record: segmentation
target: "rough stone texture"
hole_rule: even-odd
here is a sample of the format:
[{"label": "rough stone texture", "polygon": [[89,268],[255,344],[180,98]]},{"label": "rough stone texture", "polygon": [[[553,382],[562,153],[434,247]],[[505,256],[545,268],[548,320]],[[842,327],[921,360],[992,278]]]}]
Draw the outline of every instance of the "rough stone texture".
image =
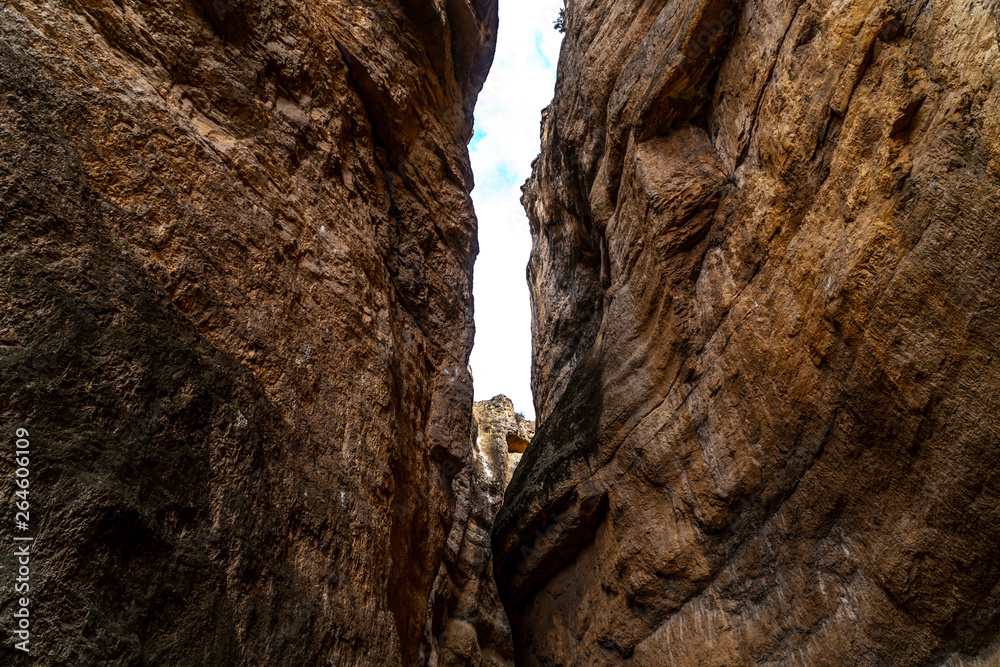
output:
[{"label": "rough stone texture", "polygon": [[534,435],[536,422],[526,419],[522,413],[515,411],[511,400],[502,394],[487,401],[479,401],[474,404],[474,417],[484,444],[489,447],[503,450],[503,480],[501,491],[506,488],[523,454]]},{"label": "rough stone texture", "polygon": [[474,402],[473,461],[455,476],[453,484],[456,498],[455,520],[448,538],[445,566],[435,584],[435,605],[442,617],[434,623],[442,628],[441,641],[431,643],[436,649],[428,663],[433,665],[474,666],[509,666],[514,664],[510,625],[500,601],[493,573],[491,531],[513,464],[508,442],[516,448],[530,440],[534,425],[515,412],[511,400],[499,394],[491,400]]},{"label": "rough stone texture", "polygon": [[[390,0],[7,0],[0,8],[0,389],[6,452],[16,426],[31,431],[31,520],[36,550],[31,595],[33,665],[422,665],[440,636],[430,592],[444,560],[454,509],[453,477],[471,459],[471,268],[477,248],[468,154],[473,105],[492,57],[498,15],[493,0],[398,2]],[[12,648],[13,560],[8,542],[14,506],[2,503],[2,664],[26,664]],[[13,474],[4,466],[0,494],[11,499]]]},{"label": "rough stone texture", "polygon": [[534,388],[539,429],[511,483],[493,533],[497,577],[513,628],[518,665],[854,665],[997,664],[997,613],[1000,608],[1000,176],[1000,7],[993,1],[570,0],[555,99],[543,118],[543,150],[524,192],[535,241],[528,275],[533,298]]}]

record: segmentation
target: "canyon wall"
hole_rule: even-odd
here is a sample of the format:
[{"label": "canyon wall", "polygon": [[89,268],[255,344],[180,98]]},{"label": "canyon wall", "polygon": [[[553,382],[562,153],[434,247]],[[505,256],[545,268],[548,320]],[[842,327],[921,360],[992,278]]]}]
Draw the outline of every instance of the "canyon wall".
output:
[{"label": "canyon wall", "polygon": [[494,531],[494,559],[520,665],[996,665],[1000,578],[1000,224],[1000,6],[992,0],[793,0],[569,0],[554,103],[542,114],[542,151],[523,193],[534,239],[529,274],[533,313],[533,387],[539,428],[510,483]]},{"label": "canyon wall", "polygon": [[502,503],[504,490],[523,444],[527,444],[534,424],[515,412],[511,401],[503,394],[488,400],[474,402],[471,408],[474,420],[472,461],[456,475],[453,483],[456,499],[456,511],[446,550],[446,564],[434,584],[434,606],[438,615],[432,625],[441,628],[439,640],[431,644],[435,649],[428,657],[428,664],[459,667],[469,666],[498,667],[513,665],[513,647],[510,626],[502,605],[493,575],[491,532],[495,517]]},{"label": "canyon wall", "polygon": [[[477,246],[468,154],[473,105],[491,62],[497,25],[496,0],[441,0],[437,2],[254,0],[6,0],[0,9],[0,374],[5,445],[0,496],[12,499],[14,428],[30,432],[30,526],[20,534],[34,536],[30,596],[32,665],[414,665],[448,649],[434,579],[449,575],[445,549],[455,510],[454,479],[472,459],[472,382],[466,366],[473,336],[471,278]],[[5,500],[0,513],[3,528],[0,663],[26,664],[26,656],[13,648],[14,506]]]}]

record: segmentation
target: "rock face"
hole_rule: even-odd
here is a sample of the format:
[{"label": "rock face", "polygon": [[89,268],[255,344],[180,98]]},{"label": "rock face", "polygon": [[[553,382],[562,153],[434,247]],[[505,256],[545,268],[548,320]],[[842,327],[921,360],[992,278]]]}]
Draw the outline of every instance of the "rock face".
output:
[{"label": "rock face", "polygon": [[442,619],[435,619],[435,625],[442,628],[441,641],[432,644],[437,649],[428,663],[461,667],[472,665],[495,666],[514,665],[510,625],[499,598],[493,575],[491,531],[507,483],[521,453],[509,450],[511,446],[522,451],[533,433],[534,424],[515,412],[511,400],[499,394],[491,400],[474,402],[473,461],[455,476],[456,515],[447,543],[446,566],[435,583],[435,607],[441,611]]},{"label": "rock face", "polygon": [[490,447],[503,450],[503,483],[500,491],[506,488],[523,454],[535,433],[535,422],[524,418],[523,413],[515,412],[512,400],[501,394],[488,401],[479,401],[474,404],[474,415],[481,437],[486,438],[485,442]]},{"label": "rock face", "polygon": [[922,2],[729,0],[570,0],[555,98],[543,119],[543,148],[523,196],[535,237],[528,275],[533,300],[534,388],[539,430],[513,477],[493,532],[499,589],[511,619],[518,665],[995,665],[1000,586],[1000,203],[1000,6],[976,0]]},{"label": "rock face", "polygon": [[[472,132],[472,108],[492,58],[498,16],[493,0],[313,2],[298,0],[9,0],[0,9],[0,378],[7,445],[18,426],[31,433],[31,664],[116,665],[421,665],[446,642],[432,590],[443,569],[455,504],[454,476],[471,461],[471,269],[477,248],[467,144]],[[3,547],[2,664],[27,664],[10,636],[15,558]],[[5,534],[14,524],[14,506],[5,501],[0,512]],[[11,499],[14,478],[5,467],[0,492]]]}]

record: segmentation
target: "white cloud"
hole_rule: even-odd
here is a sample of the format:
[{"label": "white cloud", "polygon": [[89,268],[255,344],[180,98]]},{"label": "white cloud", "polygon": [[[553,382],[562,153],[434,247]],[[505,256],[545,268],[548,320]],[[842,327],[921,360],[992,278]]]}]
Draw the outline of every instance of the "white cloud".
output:
[{"label": "white cloud", "polygon": [[469,147],[477,186],[472,194],[479,222],[480,254],[476,264],[474,288],[477,334],[471,359],[477,401],[503,393],[512,399],[516,409],[530,416],[534,415],[530,390],[530,308],[525,272],[531,245],[527,220],[519,202],[521,185],[530,174],[530,164],[539,151],[540,112],[552,99],[561,35],[552,27],[563,0],[501,0],[497,53],[475,111],[475,135]]}]

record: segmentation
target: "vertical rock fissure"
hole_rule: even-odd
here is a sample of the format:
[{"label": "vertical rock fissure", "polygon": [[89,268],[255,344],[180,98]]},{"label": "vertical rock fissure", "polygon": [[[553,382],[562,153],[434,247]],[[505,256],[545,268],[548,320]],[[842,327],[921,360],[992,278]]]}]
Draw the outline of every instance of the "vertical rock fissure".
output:
[{"label": "vertical rock fissure", "polygon": [[446,564],[435,586],[435,602],[444,612],[428,629],[428,635],[438,640],[428,657],[431,664],[450,665],[479,665],[497,667],[513,665],[514,656],[510,625],[500,600],[494,577],[491,541],[493,522],[502,502],[505,488],[522,455],[509,447],[508,442],[527,443],[534,436],[534,423],[515,412],[511,400],[502,394],[490,399],[473,404],[472,460],[455,478],[457,514],[448,538]]}]

